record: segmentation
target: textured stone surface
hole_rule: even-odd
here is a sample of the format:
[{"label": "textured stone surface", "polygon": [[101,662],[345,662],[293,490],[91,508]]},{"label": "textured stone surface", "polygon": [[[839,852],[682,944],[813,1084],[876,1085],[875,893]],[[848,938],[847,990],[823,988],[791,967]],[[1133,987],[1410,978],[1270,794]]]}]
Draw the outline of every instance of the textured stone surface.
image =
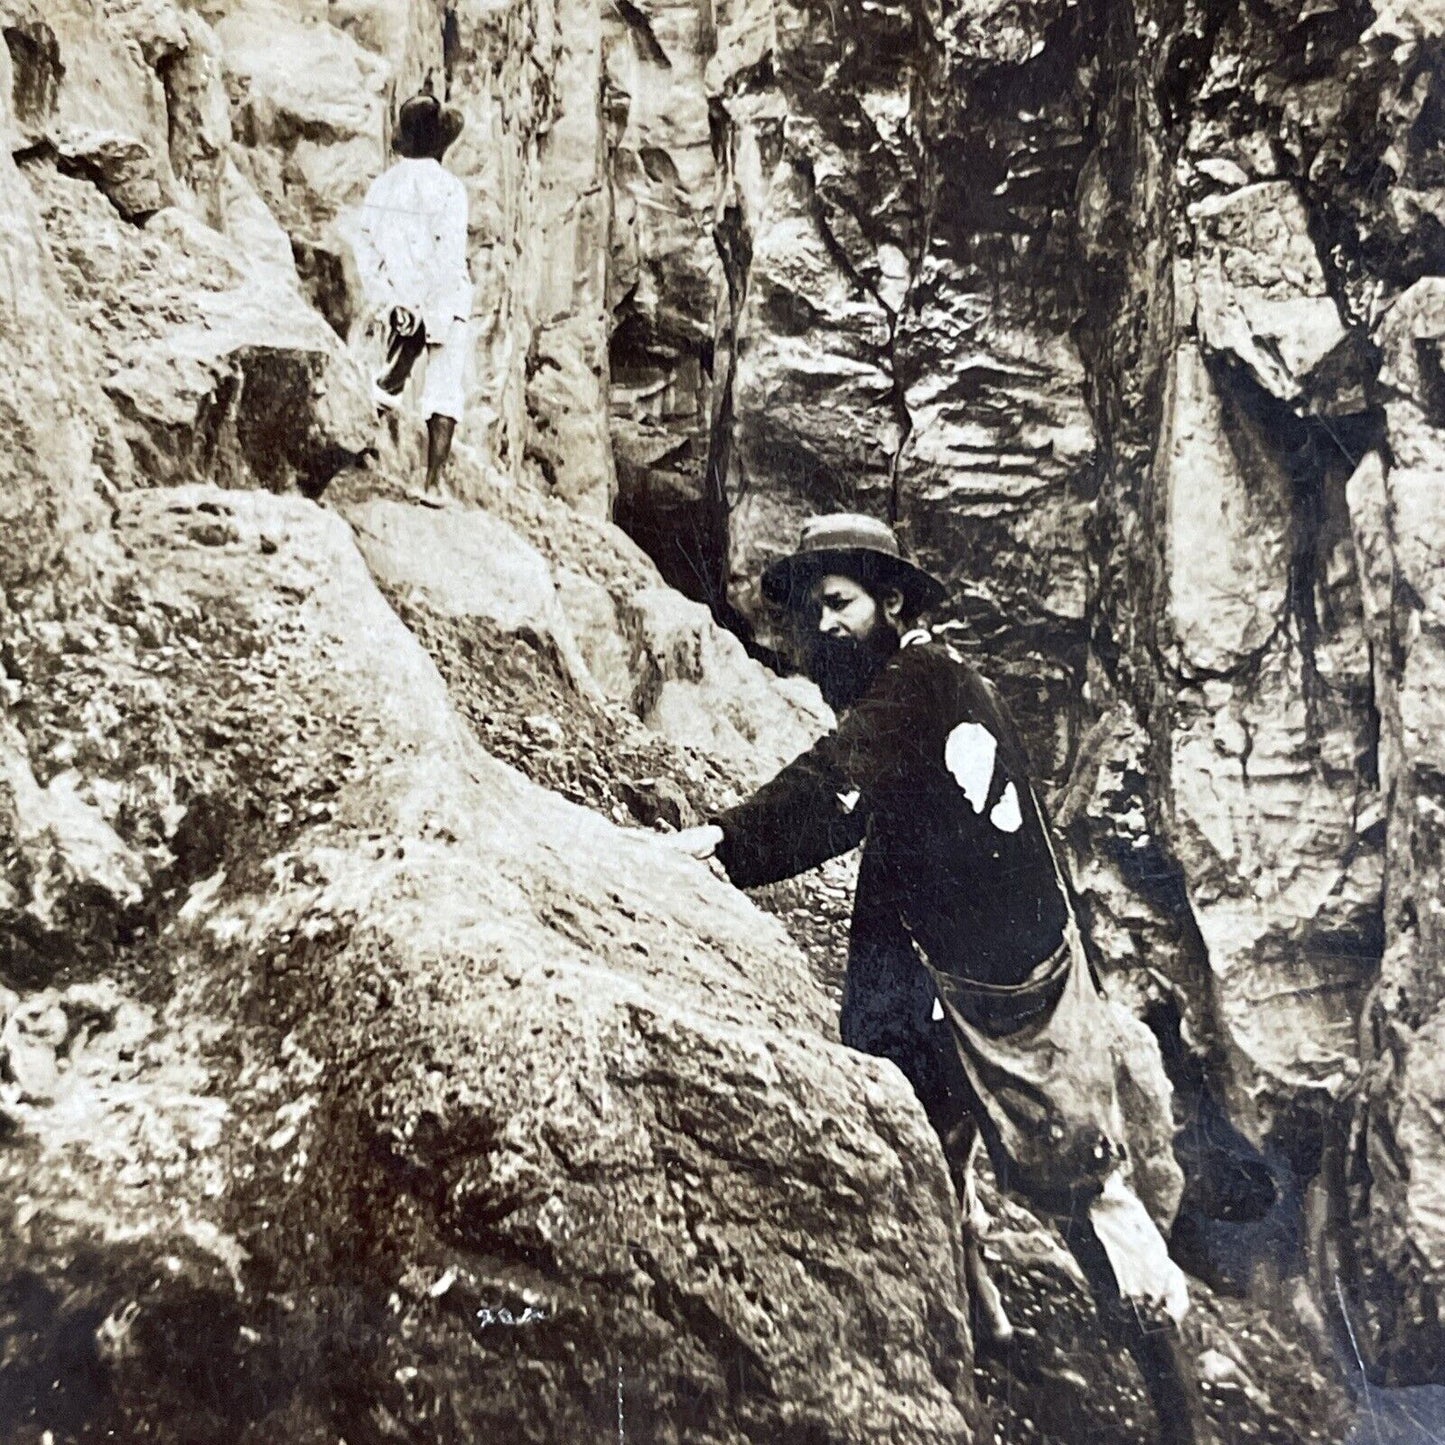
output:
[{"label": "textured stone surface", "polygon": [[[582,1438],[615,1428],[617,1340],[648,1364],[621,1381],[625,1419],[685,1434],[687,1396],[719,1438],[961,1438],[971,1407],[947,1269],[953,1217],[931,1142],[894,1076],[824,1045],[849,862],[768,897],[808,946],[809,967],[734,897],[604,823],[686,825],[798,750],[827,720],[806,688],[773,682],[673,584],[765,647],[781,640],[753,587],[806,513],[843,503],[891,518],[950,586],[950,631],[1001,683],[1056,794],[1113,994],[1152,1020],[1269,1156],[1280,1199],[1239,1250],[1249,1300],[1221,1319],[1268,1363],[1241,1385],[1206,1343],[1231,1436],[1333,1434],[1291,1404],[1278,1320],[1343,1310],[1371,1369],[1399,1381],[1439,1374],[1439,839],[1442,228],[1439,7],[994,0],[953,6],[394,0],[1,0],[4,127],[0,510],[3,885],[5,1177],[49,1192],[7,1238],[8,1439],[165,1417],[198,1438],[311,1439],[475,1435],[524,1356],[552,1382],[527,1405]],[[468,403],[445,514],[401,503],[422,452],[418,417],[379,429],[341,342],[356,318],[346,231],[363,188],[387,161],[391,108],[428,74],[468,118],[447,162],[468,185],[477,312]],[[317,491],[330,479],[393,610],[384,609],[338,523],[292,499],[201,492],[140,501],[134,487],[195,481]],[[1110,1384],[1084,1413],[1112,1443],[1144,1430],[1130,1387],[1073,1332],[1062,1367]],[[1005,1369],[986,1384],[1010,1439],[1038,1440],[1076,1408]],[[1025,1221],[1007,1246],[1020,1300],[1071,1319],[1038,1227]],[[203,1379],[151,1370],[181,1350],[235,1365]],[[598,873],[578,874],[556,839],[584,840]],[[541,1127],[554,1080],[571,1124]],[[524,1107],[502,1118],[486,1070]],[[357,1004],[380,978],[390,1007]],[[245,1234],[270,1215],[279,1244]]]},{"label": "textured stone surface", "polygon": [[[0,372],[0,422],[9,441],[0,458],[0,517],[8,543],[0,553],[0,580],[7,606],[29,605],[45,616],[55,605],[52,589],[61,579],[85,579],[112,551],[104,532],[104,506],[95,489],[100,477],[112,485],[125,470],[125,459],[113,454],[114,418],[98,387],[99,377],[83,337],[66,312],[62,282],[46,244],[32,193],[13,162],[8,145],[0,149],[0,334],[11,361]],[[11,95],[23,95],[8,44],[0,59],[0,121],[7,136],[14,135]],[[15,683],[6,677],[7,694]]]},{"label": "textured stone surface", "polygon": [[[1363,838],[1379,821],[1378,803],[1358,765],[1371,746],[1368,675],[1351,540],[1341,525],[1338,475],[1322,478],[1321,515],[1308,597],[1299,596],[1296,478],[1272,449],[1263,421],[1221,395],[1198,353],[1183,345],[1174,357],[1174,381],[1156,481],[1168,503],[1165,567],[1172,649],[1163,658],[1172,682],[1168,828],[1209,958],[1216,1028],[1229,1053],[1236,1118],[1257,1136],[1267,1132],[1279,1111],[1316,1089],[1336,1098],[1355,1075],[1355,1018],[1372,967],[1369,951],[1381,884],[1379,847]],[[1316,608],[1316,587],[1329,586],[1335,604]]]},{"label": "textured stone surface", "polygon": [[233,484],[272,486],[298,484],[318,492],[337,469],[369,446],[376,426],[365,376],[294,285],[278,284],[274,268],[252,266],[244,251],[183,209],[158,211],[141,230],[124,224],[92,185],[37,165],[29,173],[73,307],[101,351],[105,392],[116,403],[146,473],[159,481],[207,476]]},{"label": "textured stone surface", "polygon": [[715,239],[721,185],[714,139],[713,97],[737,78],[725,48],[714,54],[720,18],[709,5],[684,0],[619,10],[602,7],[608,134],[606,182],[612,198],[605,289],[608,309],[611,439],[618,477],[617,516],[647,544],[669,584],[707,601],[721,601],[726,535],[721,492],[722,438],[715,433],[716,412],[726,391],[725,368],[719,366],[717,314],[726,294],[725,259]]},{"label": "textured stone surface", "polygon": [[1444,945],[1441,864],[1445,830],[1442,754],[1445,657],[1439,624],[1445,613],[1445,562],[1439,546],[1445,514],[1438,478],[1445,455],[1445,416],[1438,387],[1441,347],[1445,337],[1445,289],[1429,278],[1408,289],[1380,323],[1391,466],[1377,452],[1365,456],[1349,482],[1350,513],[1364,566],[1366,605],[1381,712],[1380,781],[1391,804],[1386,856],[1385,947],[1379,982],[1361,1025],[1369,1076],[1359,1105],[1348,1176],[1369,1305],[1367,1324],[1372,1345],[1393,1377],[1411,1382],[1435,1378],[1442,1339],[1439,1322],[1445,1279],[1445,1237],[1436,1200],[1445,1148],[1440,1122],[1444,1090],[1438,1044],[1445,1007],[1439,964]]},{"label": "textured stone surface", "polygon": [[761,781],[808,746],[832,720],[813,685],[800,679],[779,680],[747,656],[740,642],[715,624],[706,609],[663,586],[653,566],[616,527],[571,515],[570,543],[553,524],[568,512],[545,502],[537,514],[515,513],[510,521],[484,511],[435,511],[390,501],[357,499],[349,486],[343,507],[377,581],[408,610],[424,609],[441,619],[479,621],[504,635],[519,634],[578,699],[611,702],[669,741],[715,764],[741,783]]},{"label": "textured stone surface", "polygon": [[[1288,403],[1303,400],[1332,357],[1338,356],[1349,340],[1308,230],[1309,216],[1294,186],[1289,181],[1268,181],[1209,197],[1190,207],[1197,245],[1194,274],[1197,303],[1196,325],[1204,347],[1240,362],[1267,391]],[[1338,376],[1328,400],[1332,410],[1357,411],[1364,403],[1360,376],[1352,378],[1356,385],[1340,387]]]},{"label": "textured stone surface", "polygon": [[[381,1407],[398,1433],[425,1432],[439,1401],[457,1425],[446,1439],[501,1425],[536,1440],[608,1426],[620,1367],[629,1419],[667,1431],[691,1399],[700,1438],[776,1438],[783,1419],[833,1430],[840,1398],[864,1434],[903,1439],[967,1439],[967,1361],[943,1162],[901,1078],[823,1041],[818,1000],[782,933],[698,865],[546,794],[484,754],[460,724],[433,665],[381,600],[343,524],[301,500],[192,488],[138,495],[119,521],[136,570],[102,653],[33,650],[50,687],[19,715],[47,771],[78,706],[107,706],[145,680],[151,710],[174,710],[159,734],[138,708],[79,762],[96,796],[126,782],[135,790],[119,828],[155,832],[177,862],[148,880],[157,926],[115,965],[123,980],[163,971],[151,1034],[119,984],[129,1048],[86,1055],[47,1083],[43,1055],[76,1028],[64,999],[53,1019],[34,995],[6,1047],[31,1046],[24,1149],[5,1155],[6,1191],[28,1190],[26,1246],[46,1289],[65,1291],[66,1255],[93,1280],[86,1300],[124,1329],[90,1416],[124,1432],[134,1420],[185,1433],[238,1408],[232,1381],[264,1380],[250,1419],[274,1439],[325,1427],[349,1433]],[[157,1268],[178,1234],[192,1240],[181,1267],[142,1290],[132,1272]],[[542,1374],[516,1389],[510,1328],[522,1329]],[[28,1430],[50,1426],[60,1405],[30,1396],[11,1365]],[[94,1126],[121,1112],[129,1132],[65,1127],[82,1107]],[[734,1393],[723,1372],[743,1361],[749,1389]],[[135,1130],[163,1132],[144,1149],[126,1147]],[[253,714],[247,696],[261,687],[271,703]]]},{"label": "textured stone surface", "polygon": [[[1149,738],[1143,808],[1178,868],[1213,998],[1190,1004],[1213,1047],[1239,1123],[1286,1153],[1301,1180],[1326,1163],[1320,1189],[1335,1201],[1313,1239],[1322,1308],[1379,1374],[1419,1380],[1438,1373],[1439,1351],[1425,1271],[1411,1258],[1433,1229],[1404,1199],[1431,1170],[1417,1130],[1409,1164],[1385,1122],[1413,1112],[1409,1089],[1432,1086],[1405,1063],[1404,1040],[1427,1018],[1387,981],[1438,973],[1438,951],[1419,932],[1415,878],[1435,874],[1415,797],[1398,783],[1432,747],[1402,725],[1409,706],[1396,627],[1402,593],[1393,546],[1430,534],[1429,511],[1402,530],[1382,442],[1421,457],[1431,452],[1430,426],[1397,380],[1431,350],[1414,333],[1439,264],[1439,177],[1426,136],[1438,101],[1438,36],[1391,11],[1329,10],[1283,30],[1268,6],[1198,7],[1101,34],[1101,113],[1081,218],[1090,261],[1079,341],[1108,460],[1099,500],[1099,605],[1093,624],[1103,698],[1122,690]],[[1344,1106],[1341,1086],[1360,1076],[1356,1102]]]},{"label": "textured stone surface", "polygon": [[448,618],[482,618],[505,634],[524,633],[539,647],[554,652],[558,666],[569,682],[582,691],[594,685],[563,610],[546,560],[508,524],[481,511],[441,511],[379,500],[351,505],[345,510],[372,575],[384,589]]}]

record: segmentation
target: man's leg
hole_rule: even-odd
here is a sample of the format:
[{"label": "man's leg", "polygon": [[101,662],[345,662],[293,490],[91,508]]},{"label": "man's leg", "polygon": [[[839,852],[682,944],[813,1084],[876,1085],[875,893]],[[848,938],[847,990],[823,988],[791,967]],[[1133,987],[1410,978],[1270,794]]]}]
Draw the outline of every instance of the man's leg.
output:
[{"label": "man's leg", "polygon": [[988,1269],[983,1249],[987,1218],[978,1199],[976,1179],[976,1160],[981,1138],[974,1119],[967,1116],[943,1137],[944,1152],[961,1210],[965,1275],[977,1345],[987,1349],[1005,1349],[1015,1341],[1016,1331],[1005,1310],[1001,1295]]},{"label": "man's leg", "polygon": [[1129,1351],[1140,1371],[1156,1417],[1159,1445],[1206,1445],[1212,1438],[1203,1410],[1202,1399],[1176,1325],[1165,1316],[1161,1322],[1142,1322],[1132,1305],[1121,1297],[1109,1259],[1086,1215],[1073,1215],[1063,1222],[1063,1236],[1087,1279],[1108,1338]]},{"label": "man's leg", "polygon": [[441,472],[449,456],[456,423],[455,419],[437,414],[427,418],[428,443],[425,487],[428,492],[439,490]]},{"label": "man's leg", "polygon": [[467,362],[470,343],[470,328],[465,321],[455,320],[438,343],[427,346],[426,373],[421,396],[421,409],[427,420],[428,441],[425,489],[428,493],[439,491],[442,471],[449,457],[458,418],[462,416],[465,404]]}]

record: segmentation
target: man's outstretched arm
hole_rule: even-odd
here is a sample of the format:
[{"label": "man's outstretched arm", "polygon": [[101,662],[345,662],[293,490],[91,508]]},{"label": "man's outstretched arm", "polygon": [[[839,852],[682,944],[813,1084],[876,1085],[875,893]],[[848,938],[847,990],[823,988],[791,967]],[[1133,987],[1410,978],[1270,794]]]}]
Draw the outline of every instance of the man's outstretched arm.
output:
[{"label": "man's outstretched arm", "polygon": [[867,820],[855,797],[823,790],[817,777],[807,777],[795,762],[743,803],[711,822],[670,835],[669,844],[699,859],[717,858],[736,887],[750,888],[799,874],[857,845],[862,839]]},{"label": "man's outstretched arm", "polygon": [[750,888],[799,874],[860,844],[866,828],[866,813],[855,790],[835,764],[833,753],[838,735],[832,733],[787,766],[742,803],[720,815],[714,822],[720,835],[714,852],[736,887]]},{"label": "man's outstretched arm", "polygon": [[706,825],[675,836],[676,845],[700,858],[716,856],[738,887],[753,887],[796,875],[859,844],[867,826],[867,800],[885,776],[907,763],[909,751],[918,745],[919,723],[937,702],[928,660],[906,651],[884,671],[868,694],[841,718],[838,728],[821,739],[747,799]]}]

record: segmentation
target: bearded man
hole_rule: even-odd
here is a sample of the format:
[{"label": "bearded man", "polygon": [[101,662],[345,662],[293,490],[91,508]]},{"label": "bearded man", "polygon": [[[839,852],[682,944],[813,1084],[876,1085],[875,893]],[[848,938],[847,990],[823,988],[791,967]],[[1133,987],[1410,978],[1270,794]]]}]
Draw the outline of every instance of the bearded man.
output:
[{"label": "bearded man", "polygon": [[[983,1261],[970,1159],[981,1136],[1000,1182],[1058,1221],[1092,1288],[1107,1328],[1136,1358],[1154,1405],[1161,1441],[1191,1445],[1204,1439],[1198,1395],[1187,1379],[1176,1326],[1187,1308],[1187,1288],[1140,1196],[1119,1094],[1124,1087],[1114,1016],[1098,990],[1080,940],[1069,887],[1030,779],[1025,749],[1007,710],[991,686],[958,655],[912,623],[945,595],[940,583],[903,557],[893,530],[872,518],[839,513],[807,522],[797,551],[765,569],[763,595],[802,621],[808,671],[841,718],[837,727],[746,800],[710,823],[675,835],[674,843],[699,858],[715,857],[739,887],[754,887],[802,872],[863,842],[840,1026],[844,1044],[893,1061],[912,1084],[942,1141],[962,1204],[966,1275],[981,1347],[1002,1346],[1014,1333]],[[1152,1138],[1168,1147],[1169,1125],[1154,1118]],[[1148,1091],[1127,1090],[1136,1106]]]}]

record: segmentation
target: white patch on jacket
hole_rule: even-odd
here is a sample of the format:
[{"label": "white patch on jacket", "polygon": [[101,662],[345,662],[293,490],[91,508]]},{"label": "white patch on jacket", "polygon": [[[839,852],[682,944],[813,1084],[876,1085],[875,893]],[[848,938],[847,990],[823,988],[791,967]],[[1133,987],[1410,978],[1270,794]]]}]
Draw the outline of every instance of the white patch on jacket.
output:
[{"label": "white patch on jacket", "polygon": [[1006,786],[998,801],[990,812],[989,818],[992,825],[1000,831],[1010,834],[1018,831],[1022,824],[1022,817],[1018,794],[1014,784],[1011,780]]},{"label": "white patch on jacket", "polygon": [[981,813],[989,795],[997,751],[997,740],[987,728],[977,723],[966,722],[958,724],[950,733],[945,744],[945,764],[965,795],[976,814]]},{"label": "white patch on jacket", "polygon": [[[998,741],[988,728],[976,722],[965,722],[957,725],[950,733],[945,745],[945,764],[977,815],[982,812],[993,789],[998,757]],[[1002,792],[989,814],[989,821],[999,832],[1014,833],[1023,825],[1019,794],[1013,781],[1006,781]]]}]

